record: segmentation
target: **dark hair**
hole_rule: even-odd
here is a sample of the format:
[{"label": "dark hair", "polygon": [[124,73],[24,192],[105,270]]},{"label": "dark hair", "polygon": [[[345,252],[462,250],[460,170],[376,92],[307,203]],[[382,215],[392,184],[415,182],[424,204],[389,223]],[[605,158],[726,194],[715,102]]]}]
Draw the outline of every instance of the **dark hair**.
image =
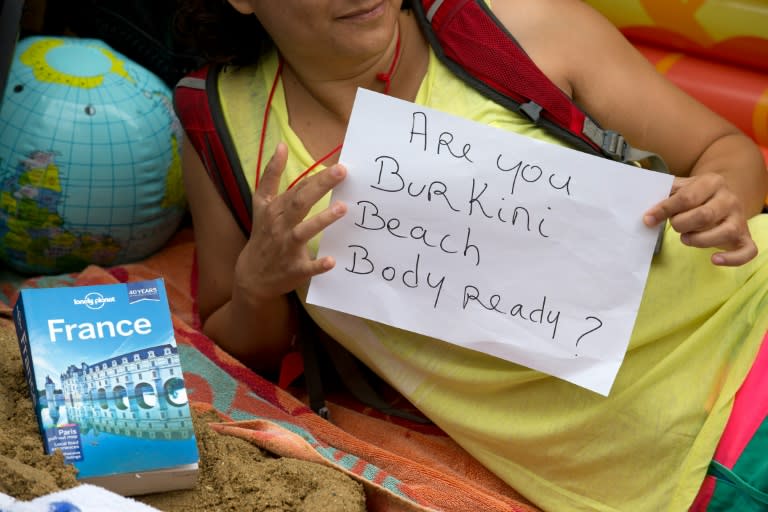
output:
[{"label": "dark hair", "polygon": [[242,14],[234,9],[227,0],[177,0],[178,7],[175,17],[175,33],[178,38],[211,63],[226,63],[240,65],[252,64],[258,61],[259,57],[272,47],[272,41],[255,16]]},{"label": "dark hair", "polygon": [[[212,63],[243,65],[256,63],[260,57],[274,45],[271,38],[254,15],[244,15],[235,10],[227,0],[178,0],[178,7],[175,19],[175,35],[187,46]],[[411,0],[403,0],[402,9],[410,8]]]}]

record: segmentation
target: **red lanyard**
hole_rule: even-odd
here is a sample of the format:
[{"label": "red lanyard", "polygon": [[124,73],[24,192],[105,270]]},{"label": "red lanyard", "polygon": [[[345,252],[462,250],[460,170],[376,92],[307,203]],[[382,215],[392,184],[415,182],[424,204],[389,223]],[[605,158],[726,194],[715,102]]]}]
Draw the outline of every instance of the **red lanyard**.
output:
[{"label": "red lanyard", "polygon": [[[262,160],[268,119],[274,95],[283,67],[283,61],[280,56],[278,65],[265,108],[260,137],[257,165],[255,180],[255,188],[258,188],[262,165]],[[384,94],[388,94],[391,86],[391,78],[400,56],[401,48],[400,35],[398,31],[398,37],[394,55],[389,68],[386,73],[380,73],[376,75],[376,78],[384,83]],[[343,144],[339,144],[328,153],[320,158],[290,183],[288,189],[294,187],[297,183],[325,161],[341,150]]]}]

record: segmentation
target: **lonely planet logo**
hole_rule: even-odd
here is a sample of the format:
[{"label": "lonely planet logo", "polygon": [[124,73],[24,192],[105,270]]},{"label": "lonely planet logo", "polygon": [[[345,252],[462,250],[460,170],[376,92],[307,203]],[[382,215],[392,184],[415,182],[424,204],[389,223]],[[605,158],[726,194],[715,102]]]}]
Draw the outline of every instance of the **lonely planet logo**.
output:
[{"label": "lonely planet logo", "polygon": [[96,310],[100,309],[107,303],[113,303],[116,301],[115,297],[104,297],[101,293],[97,292],[92,292],[87,294],[84,298],[80,299],[73,299],[73,305],[84,305],[88,308],[92,310]]}]

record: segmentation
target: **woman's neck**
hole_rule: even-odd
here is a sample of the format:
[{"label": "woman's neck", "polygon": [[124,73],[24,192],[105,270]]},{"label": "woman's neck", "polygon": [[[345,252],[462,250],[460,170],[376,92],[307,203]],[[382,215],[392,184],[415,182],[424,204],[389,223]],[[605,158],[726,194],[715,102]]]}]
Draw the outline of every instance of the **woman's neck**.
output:
[{"label": "woman's neck", "polygon": [[346,125],[358,87],[385,93],[386,84],[378,77],[392,68],[388,94],[404,99],[413,100],[426,70],[428,57],[427,46],[415,19],[411,13],[403,12],[400,16],[400,22],[388,46],[379,54],[357,62],[342,61],[330,59],[319,69],[315,63],[291,62],[287,57],[283,71],[283,84],[290,113],[307,112],[328,116]]}]

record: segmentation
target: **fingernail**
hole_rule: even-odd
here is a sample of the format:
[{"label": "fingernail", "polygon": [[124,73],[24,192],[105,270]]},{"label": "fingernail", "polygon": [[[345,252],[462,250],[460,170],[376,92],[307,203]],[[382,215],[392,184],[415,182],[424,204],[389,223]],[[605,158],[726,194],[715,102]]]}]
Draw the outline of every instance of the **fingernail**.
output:
[{"label": "fingernail", "polygon": [[332,171],[333,176],[339,178],[339,177],[343,177],[345,173],[345,169],[341,166],[339,165],[335,165]]},{"label": "fingernail", "polygon": [[681,242],[686,245],[690,245],[690,236],[686,234],[682,234],[684,235],[681,235]]},{"label": "fingernail", "polygon": [[725,264],[726,260],[723,256],[719,254],[716,254],[712,256],[712,262],[715,264],[720,265]]},{"label": "fingernail", "polygon": [[336,203],[333,207],[332,211],[335,215],[340,216],[341,216],[345,213],[346,209],[345,205],[342,203]]},{"label": "fingernail", "polygon": [[655,216],[651,215],[645,215],[643,221],[644,219],[644,223],[648,226],[654,226],[657,222],[657,220]]}]

